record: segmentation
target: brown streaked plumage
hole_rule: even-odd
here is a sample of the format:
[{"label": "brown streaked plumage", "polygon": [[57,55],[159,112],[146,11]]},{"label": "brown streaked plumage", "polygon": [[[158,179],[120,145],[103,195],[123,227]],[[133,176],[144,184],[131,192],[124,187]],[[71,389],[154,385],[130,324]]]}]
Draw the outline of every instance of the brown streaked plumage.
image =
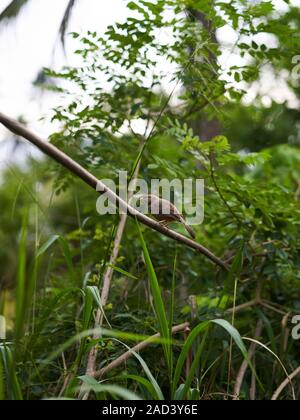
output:
[{"label": "brown streaked plumage", "polygon": [[192,238],[195,239],[196,236],[194,231],[188,224],[177,208],[170,202],[155,195],[150,194],[148,195],[141,195],[140,197],[141,201],[146,203],[148,207],[148,211],[153,217],[164,225],[166,225],[170,223],[175,222],[181,223]]}]

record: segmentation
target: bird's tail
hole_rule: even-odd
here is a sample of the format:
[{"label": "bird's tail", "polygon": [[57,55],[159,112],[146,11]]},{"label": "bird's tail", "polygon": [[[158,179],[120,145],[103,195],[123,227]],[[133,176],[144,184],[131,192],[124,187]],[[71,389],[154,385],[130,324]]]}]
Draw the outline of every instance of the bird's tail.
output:
[{"label": "bird's tail", "polygon": [[191,228],[191,227],[182,216],[181,221],[184,226],[186,230],[192,238],[193,239],[197,238],[196,237],[195,231]]}]

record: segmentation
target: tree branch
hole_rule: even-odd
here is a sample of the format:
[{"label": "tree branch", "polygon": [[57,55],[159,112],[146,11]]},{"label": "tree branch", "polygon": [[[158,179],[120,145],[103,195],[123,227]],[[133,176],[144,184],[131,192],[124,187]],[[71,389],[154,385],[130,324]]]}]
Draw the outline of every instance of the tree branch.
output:
[{"label": "tree branch", "polygon": [[[160,338],[160,333],[157,333],[146,340],[138,344],[115,360],[105,367],[98,371],[92,375],[97,379],[101,378],[112,370],[118,367],[135,354],[133,352],[137,353],[152,344],[156,339]],[[189,321],[185,323],[181,324],[172,328],[172,334],[175,334],[179,332],[187,330],[190,326]]]},{"label": "tree branch", "polygon": [[110,201],[116,204],[122,213],[127,213],[132,217],[136,219],[143,224],[160,233],[197,251],[205,256],[219,266],[228,271],[227,265],[224,262],[205,247],[182,235],[163,226],[149,217],[139,212],[118,196],[103,183],[63,152],[50,143],[44,140],[28,129],[17,121],[1,113],[0,114],[0,123],[1,123],[14,133],[26,139],[36,146],[51,158],[55,160],[85,182],[88,185],[101,193],[105,193]]},{"label": "tree branch", "polygon": [[300,365],[290,376],[283,381],[283,382],[278,388],[272,397],[272,401],[273,401],[277,400],[280,395],[285,388],[289,385],[294,378],[300,374]]},{"label": "tree branch", "polygon": [[[237,375],[236,381],[234,389],[234,396],[233,400],[239,400],[240,398],[240,393],[244,378],[249,365],[249,361],[254,357],[257,345],[256,343],[252,343],[249,349],[248,354],[248,359],[243,361],[243,362]],[[263,328],[263,323],[260,319],[257,324],[254,338],[257,340],[260,336]]]}]

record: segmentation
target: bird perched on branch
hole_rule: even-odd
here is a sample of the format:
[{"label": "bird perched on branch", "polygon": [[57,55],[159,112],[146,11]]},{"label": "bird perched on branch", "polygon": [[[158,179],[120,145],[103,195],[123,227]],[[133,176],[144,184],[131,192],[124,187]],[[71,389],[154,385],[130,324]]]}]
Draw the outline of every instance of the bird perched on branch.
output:
[{"label": "bird perched on branch", "polygon": [[155,195],[151,194],[139,195],[138,198],[140,199],[142,206],[144,203],[147,207],[147,212],[157,220],[164,226],[166,226],[170,223],[175,222],[181,223],[192,238],[195,239],[196,236],[194,231],[188,224],[177,208],[170,202]]}]

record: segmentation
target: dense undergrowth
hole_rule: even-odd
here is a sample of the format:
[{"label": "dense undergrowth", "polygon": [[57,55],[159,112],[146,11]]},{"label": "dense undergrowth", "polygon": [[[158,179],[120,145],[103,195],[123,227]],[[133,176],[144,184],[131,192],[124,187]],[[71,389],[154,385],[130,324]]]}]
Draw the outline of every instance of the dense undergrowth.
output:
[{"label": "dense undergrowth", "polygon": [[[141,1],[128,3],[135,16],[108,29],[104,38],[92,32],[82,37],[78,52],[85,63],[80,67],[44,72],[56,82],[55,89],[64,95],[63,105],[53,110],[53,119],[60,121],[62,129],[51,136],[51,141],[100,178],[116,180],[121,170],[132,174],[141,160],[140,177],[149,182],[152,178],[205,179],[205,223],[195,227],[197,240],[228,263],[228,272],[217,267],[203,256],[154,232],[131,219],[127,221],[114,271],[108,302],[102,305],[101,294],[104,275],[108,267],[119,219],[117,215],[99,216],[96,211],[97,194],[50,160],[29,161],[26,168],[11,167],[2,174],[1,200],[0,262],[1,288],[0,311],[7,319],[7,335],[0,345],[0,399],[82,398],[87,392],[92,399],[124,398],[129,399],[271,399],[279,385],[299,366],[299,341],[292,338],[293,316],[300,312],[299,196],[300,154],[295,132],[287,122],[299,118],[285,104],[264,108],[259,99],[250,107],[243,106],[244,90],[259,79],[259,70],[268,62],[276,74],[290,65],[286,54],[279,55],[287,46],[292,52],[298,45],[290,45],[293,25],[287,25],[284,33],[281,22],[268,1],[258,5],[220,3],[213,8],[208,0],[187,2],[192,11],[205,11],[211,27],[182,14],[182,1]],[[224,70],[217,59],[223,50],[211,32],[229,24],[245,39],[236,46],[242,56],[249,55],[246,66],[227,68],[225,81]],[[95,378],[87,375],[87,362],[91,349],[99,351],[96,366],[98,372],[133,347],[158,332],[160,336],[138,353],[133,352],[125,362]],[[297,377],[277,396],[283,399],[300,398],[300,386]],[[261,32],[271,33],[278,38],[278,48],[257,44],[252,37]],[[296,11],[292,8],[283,17],[289,22],[298,22]],[[201,128],[208,122],[219,129],[211,136]],[[101,313],[102,327],[95,323],[96,312]],[[175,335],[171,328],[189,322]],[[249,367],[241,374],[240,368],[245,360]],[[171,97],[163,88],[172,83]]]}]

